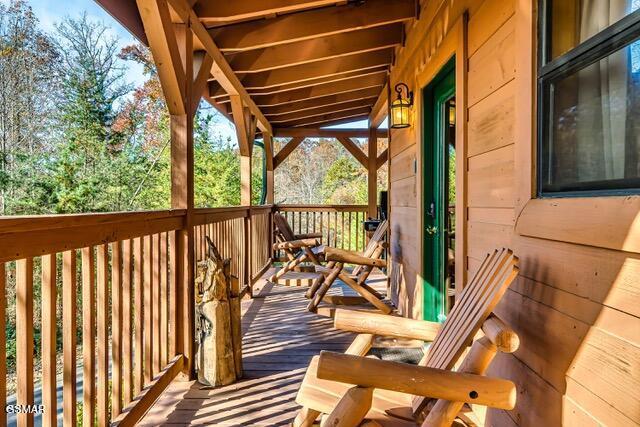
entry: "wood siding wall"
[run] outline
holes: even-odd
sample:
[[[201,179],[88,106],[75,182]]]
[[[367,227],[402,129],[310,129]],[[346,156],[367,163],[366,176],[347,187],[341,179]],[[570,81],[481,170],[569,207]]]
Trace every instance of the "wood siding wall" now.
[[[521,275],[511,287],[497,311],[520,335],[522,346],[514,355],[500,355],[490,373],[514,380],[518,388],[518,403],[514,411],[488,411],[486,425],[554,426],[559,425],[585,426],[602,424],[616,426],[638,425],[640,421],[640,261],[636,245],[617,250],[615,245],[599,244],[604,239],[577,241],[552,232],[534,238],[519,225],[527,210],[528,195],[522,189],[522,157],[530,164],[535,140],[520,129],[519,117],[531,117],[535,100],[521,96],[521,87],[535,87],[529,72],[517,73],[522,48],[534,55],[531,47],[516,45],[517,33],[518,7],[531,7],[529,2],[518,0],[432,0],[423,2],[420,18],[409,30],[405,46],[399,50],[391,76],[391,85],[405,81],[416,93],[421,91],[427,70],[461,16],[467,12],[467,84],[466,193],[465,258],[455,262],[464,262],[470,275],[474,272],[486,252],[498,246],[511,246],[521,260]],[[399,306],[405,316],[422,317],[420,204],[421,112],[414,107],[414,124],[411,128],[392,131],[390,149],[391,277],[397,278]],[[581,216],[611,214],[611,205],[596,199],[589,211],[574,211],[575,225],[567,233],[598,234],[607,226],[596,229],[580,226]],[[554,210],[537,204],[535,217],[526,219],[543,226],[553,220]],[[628,238],[638,238],[638,226],[631,221],[622,232]],[[636,197],[619,201],[633,207],[639,205]]]

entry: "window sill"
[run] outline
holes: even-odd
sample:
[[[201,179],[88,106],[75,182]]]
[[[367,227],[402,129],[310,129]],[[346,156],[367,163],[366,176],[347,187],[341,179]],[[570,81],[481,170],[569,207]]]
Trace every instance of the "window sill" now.
[[[607,197],[532,199],[526,204],[516,222],[516,231],[519,235],[599,247],[629,252],[640,253],[640,195]]]

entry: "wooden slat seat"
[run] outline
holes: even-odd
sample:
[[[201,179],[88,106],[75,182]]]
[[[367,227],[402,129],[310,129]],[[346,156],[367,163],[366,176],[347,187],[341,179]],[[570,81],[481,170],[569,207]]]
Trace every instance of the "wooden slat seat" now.
[[[335,328],[361,333],[345,354],[364,357],[370,349],[375,336],[381,335],[393,337],[433,341],[418,366],[449,372],[455,367],[465,350],[473,343],[472,349],[458,370],[463,372],[482,375],[498,350],[505,352],[516,351],[518,339],[504,339],[498,331],[505,332],[507,336],[515,336],[492,312],[518,273],[518,260],[510,249],[502,249],[489,253],[473,278],[465,288],[442,326],[436,323],[386,316],[380,314],[339,310],[335,314]],[[303,407],[296,420],[295,426],[310,426],[312,421],[321,413],[329,414],[335,411],[344,414],[345,408],[355,405],[363,412],[361,416],[378,421],[381,411],[388,415],[389,406],[384,406],[377,397],[384,388],[375,387],[371,404],[366,413],[368,402],[351,402],[347,392],[362,391],[358,381],[330,381],[332,372],[323,371],[321,355],[310,365],[296,400]],[[418,419],[427,416],[428,425],[450,425],[465,402],[452,402],[404,394],[406,411]],[[384,384],[387,393],[394,390],[394,384]],[[486,336],[474,341],[482,327]],[[351,366],[340,366],[341,372],[351,372]],[[426,411],[428,402],[434,403],[431,412]],[[395,362],[387,362],[393,366],[405,364]],[[393,382],[403,382],[402,378],[394,378]]]

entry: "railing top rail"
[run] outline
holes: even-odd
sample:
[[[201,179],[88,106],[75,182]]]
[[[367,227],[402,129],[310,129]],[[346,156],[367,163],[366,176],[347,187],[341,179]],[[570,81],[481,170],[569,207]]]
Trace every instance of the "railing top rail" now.
[[[283,204],[281,205],[276,205],[274,210],[281,211],[294,211],[325,212],[329,211],[336,212],[360,212],[367,211],[367,205],[333,205],[311,204]]]
[[[185,215],[186,210],[180,209],[172,209],[168,210],[125,212],[95,213],[67,214],[41,215],[9,216],[0,216],[0,235],[7,233],[31,232],[38,230],[67,229],[77,227],[83,227],[100,226],[118,223],[136,221],[146,221],[159,219],[181,217]]]

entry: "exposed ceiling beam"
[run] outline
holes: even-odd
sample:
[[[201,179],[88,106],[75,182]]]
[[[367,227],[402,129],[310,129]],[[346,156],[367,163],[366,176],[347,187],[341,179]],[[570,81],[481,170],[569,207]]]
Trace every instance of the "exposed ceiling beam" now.
[[[389,90],[388,81],[380,93],[380,94],[373,107],[369,117],[369,126],[373,128],[378,128],[387,116],[388,114]]]
[[[339,77],[353,73],[357,73],[374,70],[378,71],[388,67],[392,60],[392,49],[364,53],[331,59],[317,63],[312,63],[277,69],[259,73],[246,74],[241,80],[243,85],[248,91],[261,90],[292,84],[309,82],[315,84],[319,78]],[[210,91],[212,98],[227,94],[216,81],[211,81],[210,86]]]
[[[306,9],[331,5],[335,5],[338,1],[334,0],[236,0],[218,1],[216,0],[201,0],[194,7],[196,13],[203,23],[214,23],[259,18],[275,14],[293,12]]]
[[[358,100],[336,105],[325,106],[287,114],[279,115],[280,116],[270,117],[270,121],[273,126],[281,123],[313,117],[320,116],[331,113],[345,111],[365,107],[371,108],[373,104],[374,100],[370,99],[366,99],[364,100]]]
[[[290,14],[271,19],[236,24],[210,30],[210,33],[219,47],[223,52],[242,51],[261,48],[326,36],[404,21],[415,17],[415,0],[369,0],[361,5],[348,4],[343,6],[325,8]]]
[[[265,107],[291,103],[307,99],[319,98],[328,95],[354,91],[362,89],[376,87],[380,90],[384,84],[386,76],[378,75],[370,75],[372,76],[359,77],[328,84],[324,84],[311,87],[292,90],[271,95],[257,96],[254,97],[256,104]]]
[[[240,96],[244,104],[257,119],[258,127],[262,130],[271,133],[271,126],[266,118],[252,99],[237,77],[205,28],[200,22],[197,15],[191,8],[189,4],[186,0],[168,0],[174,10],[184,22],[190,22],[192,31],[199,40],[202,46],[213,59],[213,64],[211,68],[211,73],[213,76],[230,95],[236,95]],[[216,5],[221,2],[215,2]]]
[[[193,92],[194,94],[191,107],[192,111],[196,111],[202,97],[207,95],[207,80],[210,74],[210,70],[213,63],[213,60],[210,55],[203,51],[196,51],[193,56],[194,60],[194,64],[193,69],[194,73],[193,80]]]
[[[324,129],[316,127],[276,128],[275,126],[274,131],[274,137],[298,137],[321,138],[368,138],[370,134],[368,129]],[[377,134],[379,138],[383,138],[387,135],[386,131],[377,130]]]
[[[363,167],[368,168],[368,158],[367,156],[358,145],[349,138],[345,137],[339,137],[338,140],[354,157]]]
[[[373,87],[344,93],[335,94],[288,104],[270,107],[265,107],[263,110],[268,117],[316,108],[324,106],[337,105],[347,102],[363,99],[367,99],[371,100],[377,98],[379,91],[379,87]]]
[[[323,115],[289,122],[283,123],[279,123],[280,126],[294,127],[301,126],[312,126],[343,119],[354,118],[354,122],[358,118],[366,118],[371,110],[370,107],[364,107],[356,109],[333,113]]]
[[[229,55],[229,63],[234,71],[240,73],[253,73],[318,61],[365,52],[370,52],[396,46],[402,43],[404,28],[402,22],[389,25],[333,35],[321,38],[313,39]]]

